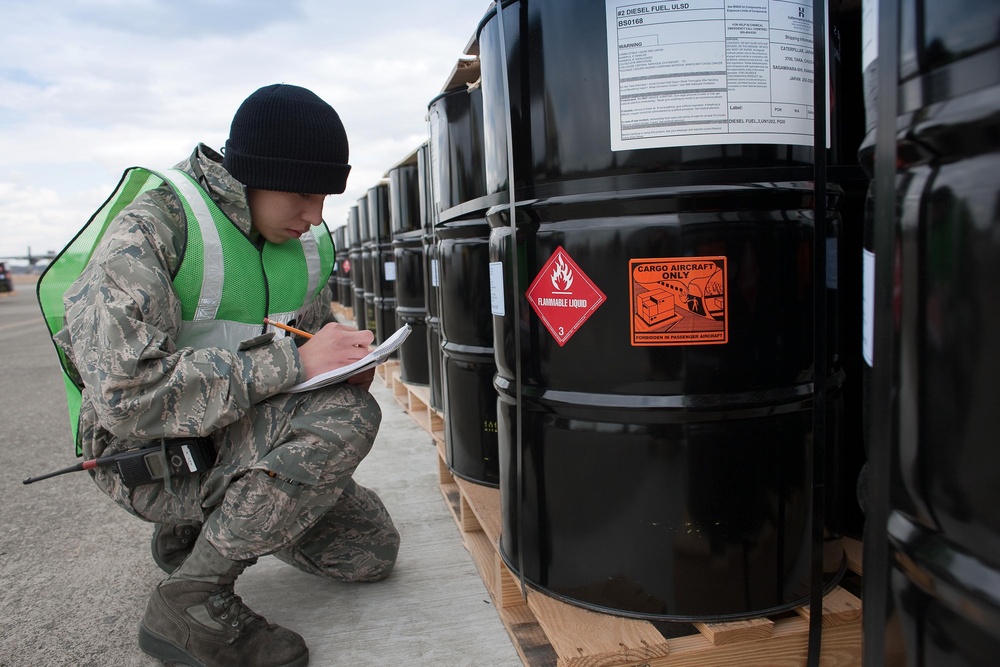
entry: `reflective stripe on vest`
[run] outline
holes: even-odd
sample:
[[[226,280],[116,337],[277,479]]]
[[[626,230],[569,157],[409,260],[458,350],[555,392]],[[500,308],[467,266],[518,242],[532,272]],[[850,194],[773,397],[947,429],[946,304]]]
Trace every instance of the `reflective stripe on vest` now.
[[[163,173],[180,195],[188,220],[187,244],[182,262],[173,280],[182,304],[182,328],[176,342],[181,347],[223,346],[236,351],[240,343],[266,331],[262,321],[265,316],[286,323],[296,318],[298,311],[318,295],[331,273],[335,257],[332,240],[325,224],[311,228],[311,233],[280,244],[265,243],[259,250],[214,203],[206,192],[188,175],[180,171],[171,170]],[[278,337],[286,335],[284,331],[273,329]]]

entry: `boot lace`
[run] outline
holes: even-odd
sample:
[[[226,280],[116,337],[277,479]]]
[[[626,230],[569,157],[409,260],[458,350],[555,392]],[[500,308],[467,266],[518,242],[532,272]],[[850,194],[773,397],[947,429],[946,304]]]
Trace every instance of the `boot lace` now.
[[[255,619],[264,620],[262,616],[252,611],[232,589],[222,589],[210,596],[209,601],[218,609],[223,610],[219,617],[223,621],[229,623],[232,627],[237,628],[245,625],[251,620]]]

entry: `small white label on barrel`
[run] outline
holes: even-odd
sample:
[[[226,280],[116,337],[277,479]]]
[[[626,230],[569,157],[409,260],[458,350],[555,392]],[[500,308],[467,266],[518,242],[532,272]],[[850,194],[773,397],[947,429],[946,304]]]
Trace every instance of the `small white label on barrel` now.
[[[439,273],[439,261],[436,259],[431,259],[431,282],[432,286],[436,287],[440,286]]]
[[[393,260],[392,262],[386,262],[384,265],[384,270],[385,280],[391,282],[396,281],[396,264]]]
[[[611,150],[623,150],[719,144],[787,144],[809,146],[814,144],[813,80],[814,76],[813,4],[826,8],[826,0],[799,0],[795,3],[778,0],[744,0],[736,4],[718,0],[688,0],[684,2],[636,2],[632,0],[606,0]],[[829,47],[827,51],[827,90],[829,86]],[[826,140],[830,146],[829,122]]]
[[[505,316],[503,277],[503,266],[501,262],[489,262],[490,289],[491,311],[493,315],[500,316]]]
[[[431,139],[428,145],[431,162],[431,194],[434,211],[440,211],[442,198],[440,169],[447,168],[447,122],[441,113],[439,108],[435,107],[429,111],[428,122],[428,135]]]

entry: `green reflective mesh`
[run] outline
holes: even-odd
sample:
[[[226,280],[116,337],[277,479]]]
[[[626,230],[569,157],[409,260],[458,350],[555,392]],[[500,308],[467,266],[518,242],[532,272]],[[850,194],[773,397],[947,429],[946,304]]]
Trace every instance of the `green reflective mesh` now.
[[[293,312],[301,308],[306,296],[308,270],[301,243],[297,240],[291,240],[279,245],[269,243],[265,244],[263,255],[265,268],[268,278],[268,290],[269,310],[273,313]]]
[[[141,193],[159,186],[163,181],[144,169],[132,168],[125,172],[115,191],[74,238],[46,268],[36,284],[36,295],[50,335],[54,335],[64,327],[64,313],[63,296],[83,271],[111,221]],[[83,454],[78,438],[78,420],[81,402],[82,387],[77,384],[68,370],[68,361],[57,346],[57,351],[63,371],[73,439],[78,457]]]
[[[318,246],[320,265],[315,291],[308,295],[308,265],[300,241],[294,240],[280,245],[266,244],[262,254],[224,214],[193,178],[183,175],[196,186],[208,209],[223,248],[224,276],[222,299],[216,319],[248,323],[261,323],[265,313],[296,312],[326,285],[335,263],[335,251],[329,231],[324,224],[312,230]],[[111,221],[139,195],[164,183],[164,178],[149,170],[135,167],[126,171],[115,191],[76,236],[46,269],[38,281],[37,296],[47,326],[52,336],[64,327],[63,295],[83,271]],[[171,185],[182,204],[187,220],[187,239],[183,259],[173,282],[181,298],[183,320],[194,321],[200,299],[205,272],[204,263],[205,241],[195,215],[186,197]],[[57,347],[63,372],[73,438],[78,456],[83,454],[78,439],[78,425],[82,388],[69,369],[68,361]]]

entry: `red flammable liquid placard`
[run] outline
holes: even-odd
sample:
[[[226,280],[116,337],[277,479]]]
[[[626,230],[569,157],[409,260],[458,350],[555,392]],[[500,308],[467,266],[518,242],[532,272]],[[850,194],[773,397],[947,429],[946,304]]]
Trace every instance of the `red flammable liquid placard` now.
[[[588,277],[560,245],[541,269],[526,294],[528,300],[532,307],[560,346],[564,345],[579,328],[596,310],[606,299],[605,295]]]

